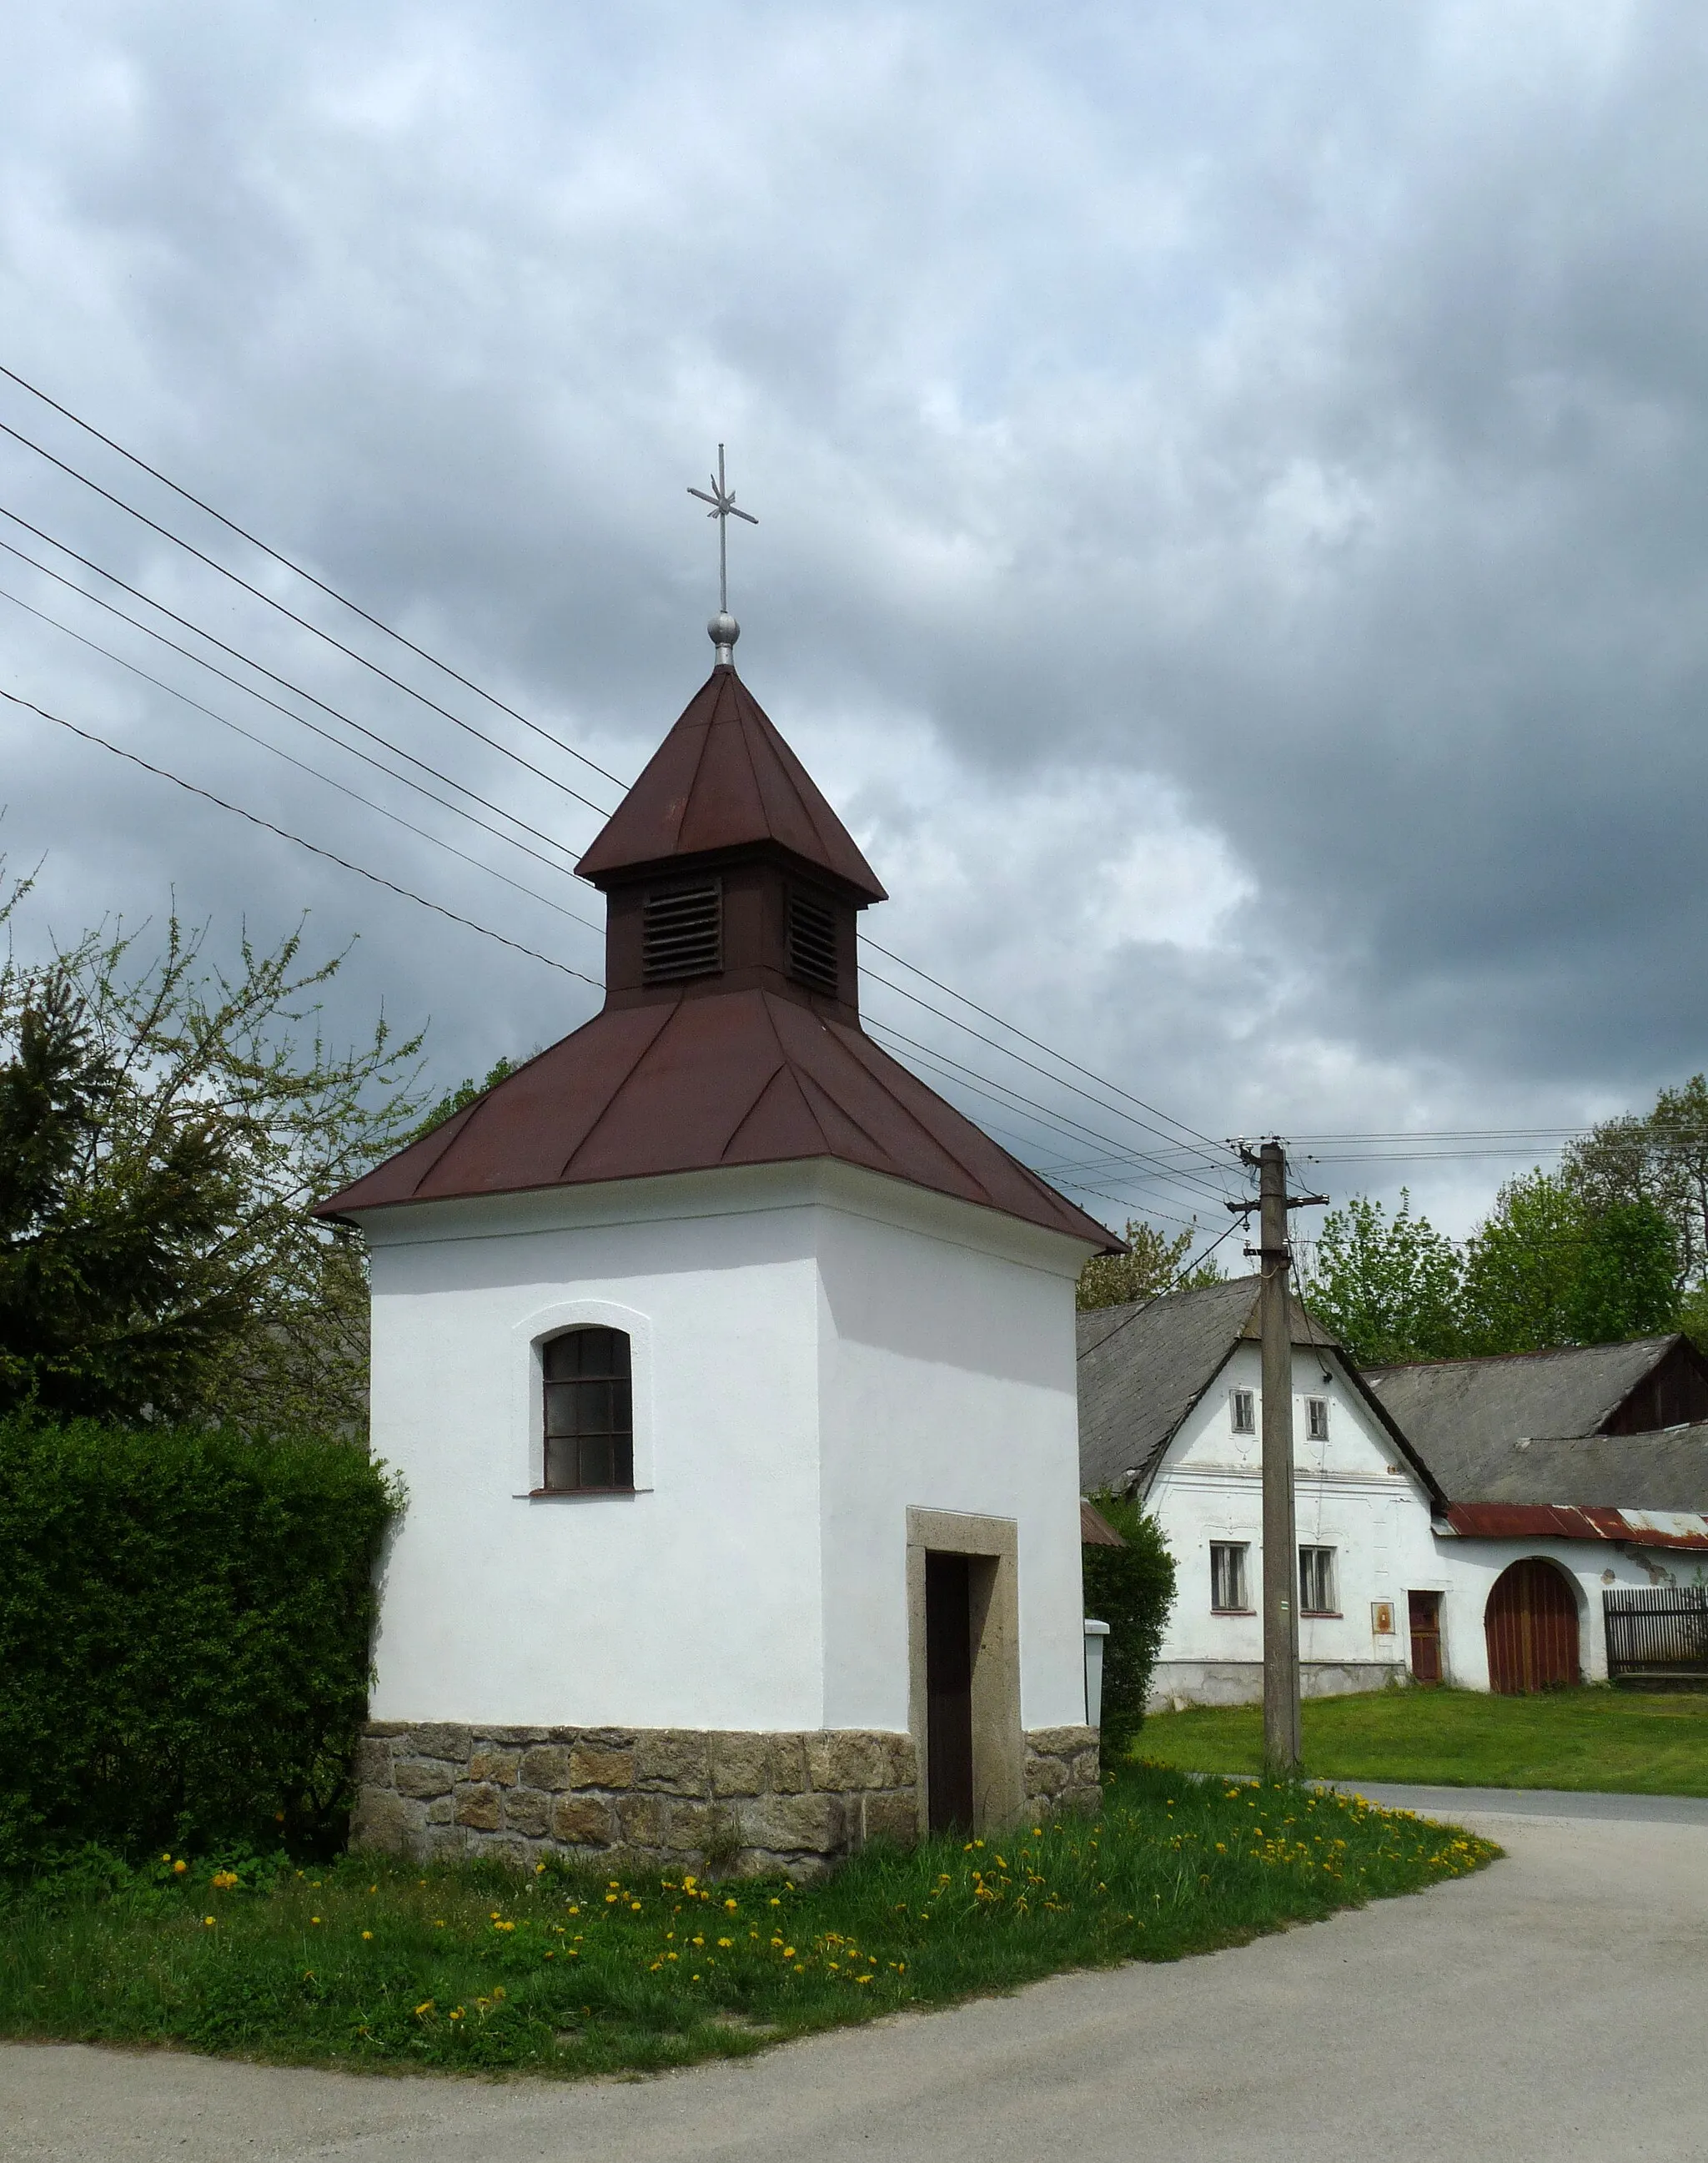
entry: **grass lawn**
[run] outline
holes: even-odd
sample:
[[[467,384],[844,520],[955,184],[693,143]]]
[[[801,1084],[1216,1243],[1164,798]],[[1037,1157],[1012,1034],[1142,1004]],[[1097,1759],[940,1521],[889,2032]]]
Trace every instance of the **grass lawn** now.
[[[1445,1688],[1399,1690],[1308,1700],[1303,1707],[1303,1756],[1308,1773],[1326,1778],[1459,1785],[1708,1795],[1708,1693],[1647,1693],[1585,1687],[1514,1698]],[[1261,1769],[1261,1708],[1251,1705],[1151,1715],[1137,1747],[1144,1757],[1184,1769],[1226,1774]]]
[[[551,1867],[524,1878],[488,1863],[421,1867],[355,1857],[312,1868],[161,1857],[140,1872],[91,1860],[3,1897],[0,2035],[172,2045],[268,2060],[374,2069],[525,2069],[568,2076],[650,2069],[755,2050],[771,2040],[1011,1987],[1066,1968],[1181,1957],[1469,1872],[1500,1851],[1456,1830],[1293,1786],[1230,1788],[1142,1765],[1125,1768],[1110,1785],[1101,1822],[1038,1823],[1000,1842],[937,1839],[910,1852],[870,1850],[821,1885],[597,1874]]]

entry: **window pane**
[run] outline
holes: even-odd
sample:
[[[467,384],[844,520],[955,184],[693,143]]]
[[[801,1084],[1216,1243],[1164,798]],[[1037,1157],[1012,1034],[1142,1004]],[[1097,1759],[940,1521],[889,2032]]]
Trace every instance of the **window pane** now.
[[[602,1328],[568,1331],[541,1347],[544,1375],[544,1485],[550,1489],[629,1487],[633,1480],[631,1354],[626,1334]]]

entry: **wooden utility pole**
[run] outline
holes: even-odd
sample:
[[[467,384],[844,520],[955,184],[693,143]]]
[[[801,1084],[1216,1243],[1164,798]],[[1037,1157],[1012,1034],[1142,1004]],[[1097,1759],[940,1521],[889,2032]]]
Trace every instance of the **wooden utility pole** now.
[[[1298,1612],[1298,1587],[1294,1480],[1292,1330],[1288,1277],[1292,1257],[1288,1233],[1288,1209],[1322,1202],[1326,1197],[1288,1196],[1286,1148],[1278,1139],[1266,1140],[1256,1155],[1242,1147],[1242,1160],[1259,1172],[1260,1192],[1256,1202],[1229,1203],[1230,1210],[1260,1212],[1261,1404],[1263,1692],[1265,1773],[1272,1778],[1291,1778],[1298,1770],[1301,1752]]]

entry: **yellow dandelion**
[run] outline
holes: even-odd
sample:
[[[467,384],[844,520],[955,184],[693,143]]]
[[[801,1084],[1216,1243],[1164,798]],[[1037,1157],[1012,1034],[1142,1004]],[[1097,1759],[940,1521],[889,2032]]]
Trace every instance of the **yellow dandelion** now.
[[[373,1935],[371,1930],[364,1930],[361,1935],[363,1940],[368,1941],[372,1940]]]
[[[216,1927],[216,1918],[212,1915],[206,1915],[204,1919],[206,1927]]]
[[[414,2008],[415,2017],[422,2017],[435,2009],[435,2000],[430,1998]]]

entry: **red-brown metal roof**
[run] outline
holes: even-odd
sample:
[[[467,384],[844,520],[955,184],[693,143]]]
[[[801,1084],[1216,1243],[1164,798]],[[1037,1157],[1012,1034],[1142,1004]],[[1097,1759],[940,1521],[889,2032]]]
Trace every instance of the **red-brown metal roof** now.
[[[828,875],[864,902],[881,902],[886,893],[841,821],[733,668],[719,666],[687,706],[618,809],[578,863],[578,875],[600,885],[616,875],[674,860],[769,844]]]
[[[1124,1547],[1126,1543],[1122,1537],[1092,1503],[1082,1496],[1080,1503],[1081,1545],[1094,1544]]]
[[[395,1157],[320,1206],[323,1217],[392,1205],[788,1160],[831,1157],[990,1208],[1111,1252],[1121,1243],[999,1146],[854,1026],[825,1018],[807,1003],[759,988],[668,999],[602,1013]]]
[[[1708,1549],[1708,1518],[1698,1514],[1533,1504],[1455,1503],[1448,1507],[1444,1516],[1453,1532],[1465,1537],[1536,1538],[1549,1537],[1617,1542],[1641,1547]]]

